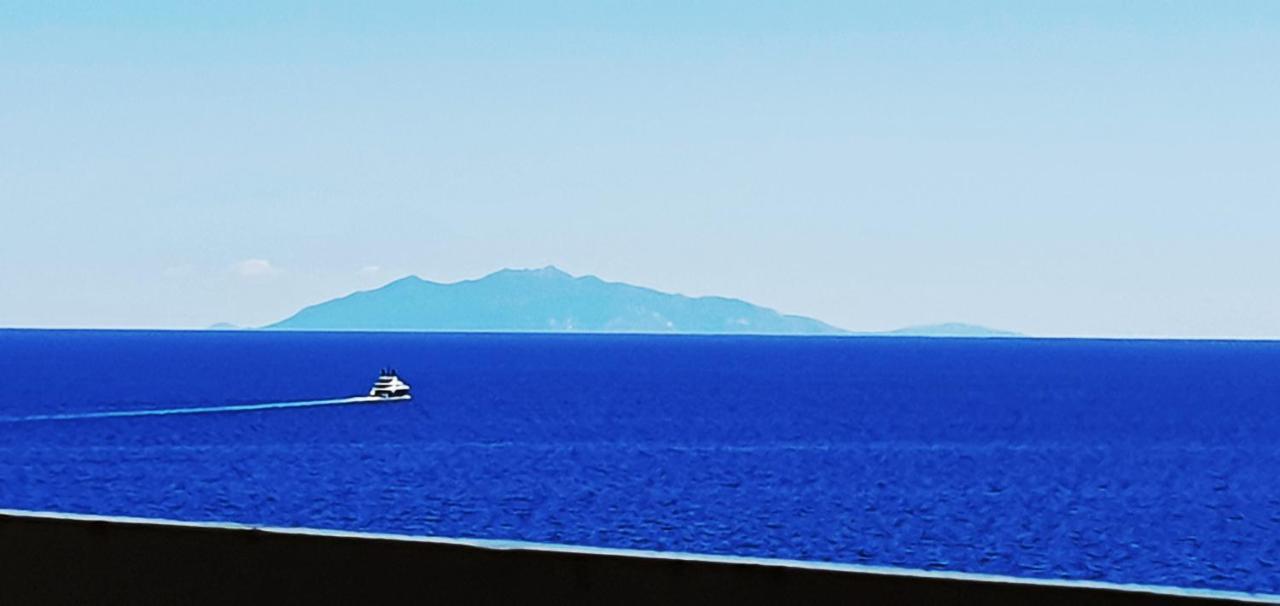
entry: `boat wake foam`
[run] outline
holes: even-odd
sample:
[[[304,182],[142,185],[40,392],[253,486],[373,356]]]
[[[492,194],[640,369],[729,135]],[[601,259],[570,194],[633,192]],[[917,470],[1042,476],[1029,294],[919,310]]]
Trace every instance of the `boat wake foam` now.
[[[255,411],[368,403],[396,402],[409,399],[406,397],[397,397],[391,398],[367,396],[317,400],[199,407],[110,411],[25,416],[21,417],[0,417],[0,423],[32,422],[41,421],[58,421],[91,419],[173,415]]]

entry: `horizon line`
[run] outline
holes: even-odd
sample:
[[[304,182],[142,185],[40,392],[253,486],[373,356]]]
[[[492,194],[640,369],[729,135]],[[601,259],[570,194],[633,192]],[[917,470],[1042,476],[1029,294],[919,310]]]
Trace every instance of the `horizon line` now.
[[[154,327],[132,326],[109,327],[91,326],[0,326],[0,332],[152,332],[253,333],[374,334],[487,335],[558,336],[619,336],[686,337],[843,339],[941,340],[1020,341],[1149,341],[1172,342],[1280,342],[1280,336],[1175,336],[1061,335],[1046,335],[1024,334],[987,336],[973,335],[928,335],[894,334],[893,329],[884,331],[851,331],[823,334],[786,333],[602,331],[484,330],[378,329],[284,329],[265,327],[234,327],[222,328],[200,327]]]

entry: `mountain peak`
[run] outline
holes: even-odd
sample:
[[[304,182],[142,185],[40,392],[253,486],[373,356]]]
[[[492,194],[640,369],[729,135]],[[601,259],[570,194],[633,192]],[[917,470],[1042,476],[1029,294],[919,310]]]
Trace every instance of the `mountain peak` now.
[[[543,277],[572,278],[573,276],[567,272],[553,265],[547,265],[541,268],[526,270],[535,275]]]
[[[554,278],[558,279],[573,278],[573,275],[553,265],[549,265],[539,268],[504,268],[485,277],[502,276],[521,276],[539,278]]]
[[[405,289],[411,289],[423,285],[434,284],[436,283],[424,279],[416,275],[410,274],[394,280],[375,290],[394,289],[392,290]]]

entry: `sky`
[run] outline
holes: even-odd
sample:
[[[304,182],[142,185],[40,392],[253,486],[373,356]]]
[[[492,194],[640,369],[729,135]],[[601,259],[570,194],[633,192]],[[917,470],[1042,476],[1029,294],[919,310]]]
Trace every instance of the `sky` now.
[[[721,294],[862,331],[959,320],[1043,336],[1280,338],[1280,1],[708,2],[95,2],[0,2],[0,327],[205,327],[218,321],[253,326],[280,320],[303,306],[412,274],[441,282],[477,277],[501,268],[545,266],[692,295]]]

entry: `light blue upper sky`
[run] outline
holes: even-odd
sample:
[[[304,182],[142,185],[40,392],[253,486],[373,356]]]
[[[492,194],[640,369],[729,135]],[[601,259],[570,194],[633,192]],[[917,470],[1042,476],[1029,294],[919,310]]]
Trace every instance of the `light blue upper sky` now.
[[[52,2],[0,3],[0,326],[200,327],[220,320],[253,325],[276,321],[304,305],[411,273],[438,280],[463,279],[501,268],[547,265],[688,294],[722,294],[864,331],[956,319],[1042,335],[1280,337],[1280,2],[569,2],[347,3],[299,2]]]

